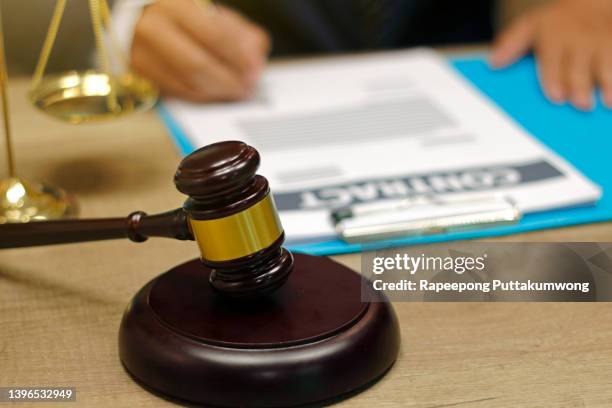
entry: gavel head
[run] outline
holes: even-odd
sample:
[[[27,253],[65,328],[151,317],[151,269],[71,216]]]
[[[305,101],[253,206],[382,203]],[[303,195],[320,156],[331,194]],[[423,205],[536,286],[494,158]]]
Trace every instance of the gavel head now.
[[[210,282],[219,293],[234,297],[255,297],[277,289],[286,281],[293,267],[293,258],[290,252],[283,248],[284,234],[267,181],[264,177],[255,174],[260,162],[258,151],[242,142],[229,141],[212,144],[197,150],[182,160],[174,178],[177,190],[189,196],[184,205],[191,231],[200,249],[202,262],[211,269]]]

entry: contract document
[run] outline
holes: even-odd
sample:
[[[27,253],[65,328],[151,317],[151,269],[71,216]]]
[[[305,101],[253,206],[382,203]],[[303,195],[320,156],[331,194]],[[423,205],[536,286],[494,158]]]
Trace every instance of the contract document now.
[[[567,162],[530,135],[451,67],[443,57],[427,48],[401,52],[345,57],[334,57],[289,63],[272,64],[265,73],[255,95],[245,102],[200,105],[169,99],[163,101],[167,110],[196,147],[224,140],[241,140],[255,147],[262,157],[259,173],[268,178],[289,243],[332,238],[337,235],[329,213],[334,209],[358,204],[424,196],[469,198],[494,194],[510,198],[523,213],[594,204],[601,197],[601,189],[581,174]]]

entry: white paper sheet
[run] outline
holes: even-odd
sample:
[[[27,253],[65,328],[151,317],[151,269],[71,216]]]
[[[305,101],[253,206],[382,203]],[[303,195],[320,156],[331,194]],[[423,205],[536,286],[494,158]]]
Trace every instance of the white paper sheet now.
[[[336,235],[329,217],[330,208],[358,203],[426,194],[461,196],[499,194],[511,197],[523,213],[595,203],[601,195],[601,189],[583,176],[565,161],[528,134],[448,65],[444,59],[428,49],[342,58],[334,58],[271,66],[266,72],[255,97],[245,103],[197,105],[175,100],[165,100],[166,107],[197,147],[223,140],[243,140],[258,149],[262,158],[260,171],[270,182],[288,239],[294,241],[326,238]]]

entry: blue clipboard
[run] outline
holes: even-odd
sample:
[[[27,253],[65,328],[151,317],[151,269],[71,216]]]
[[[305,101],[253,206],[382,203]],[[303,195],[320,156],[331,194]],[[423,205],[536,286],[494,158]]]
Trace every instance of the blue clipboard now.
[[[288,246],[291,250],[317,255],[341,254],[409,245],[499,236],[544,229],[612,220],[612,111],[604,108],[599,100],[593,112],[580,112],[568,105],[556,106],[547,101],[541,91],[537,79],[534,57],[528,57],[508,68],[498,71],[491,70],[483,57],[476,57],[452,59],[449,63],[518,122],[529,132],[562,156],[603,189],[603,195],[600,201],[594,206],[557,210],[525,215],[518,224],[484,229],[390,240],[364,244],[348,244],[340,240],[336,240]],[[183,155],[195,150],[189,139],[161,103],[158,111]]]

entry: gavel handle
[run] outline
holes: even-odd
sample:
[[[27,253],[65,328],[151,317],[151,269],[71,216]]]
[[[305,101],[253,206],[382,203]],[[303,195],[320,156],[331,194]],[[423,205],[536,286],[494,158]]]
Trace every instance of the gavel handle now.
[[[180,208],[163,214],[149,215],[140,211],[134,212],[126,218],[85,219],[47,221],[38,221],[21,224],[6,224],[0,225],[0,249],[70,243],[127,238],[135,242],[142,242],[151,237],[164,237],[182,240],[194,240],[188,225],[187,216],[184,209]]]

